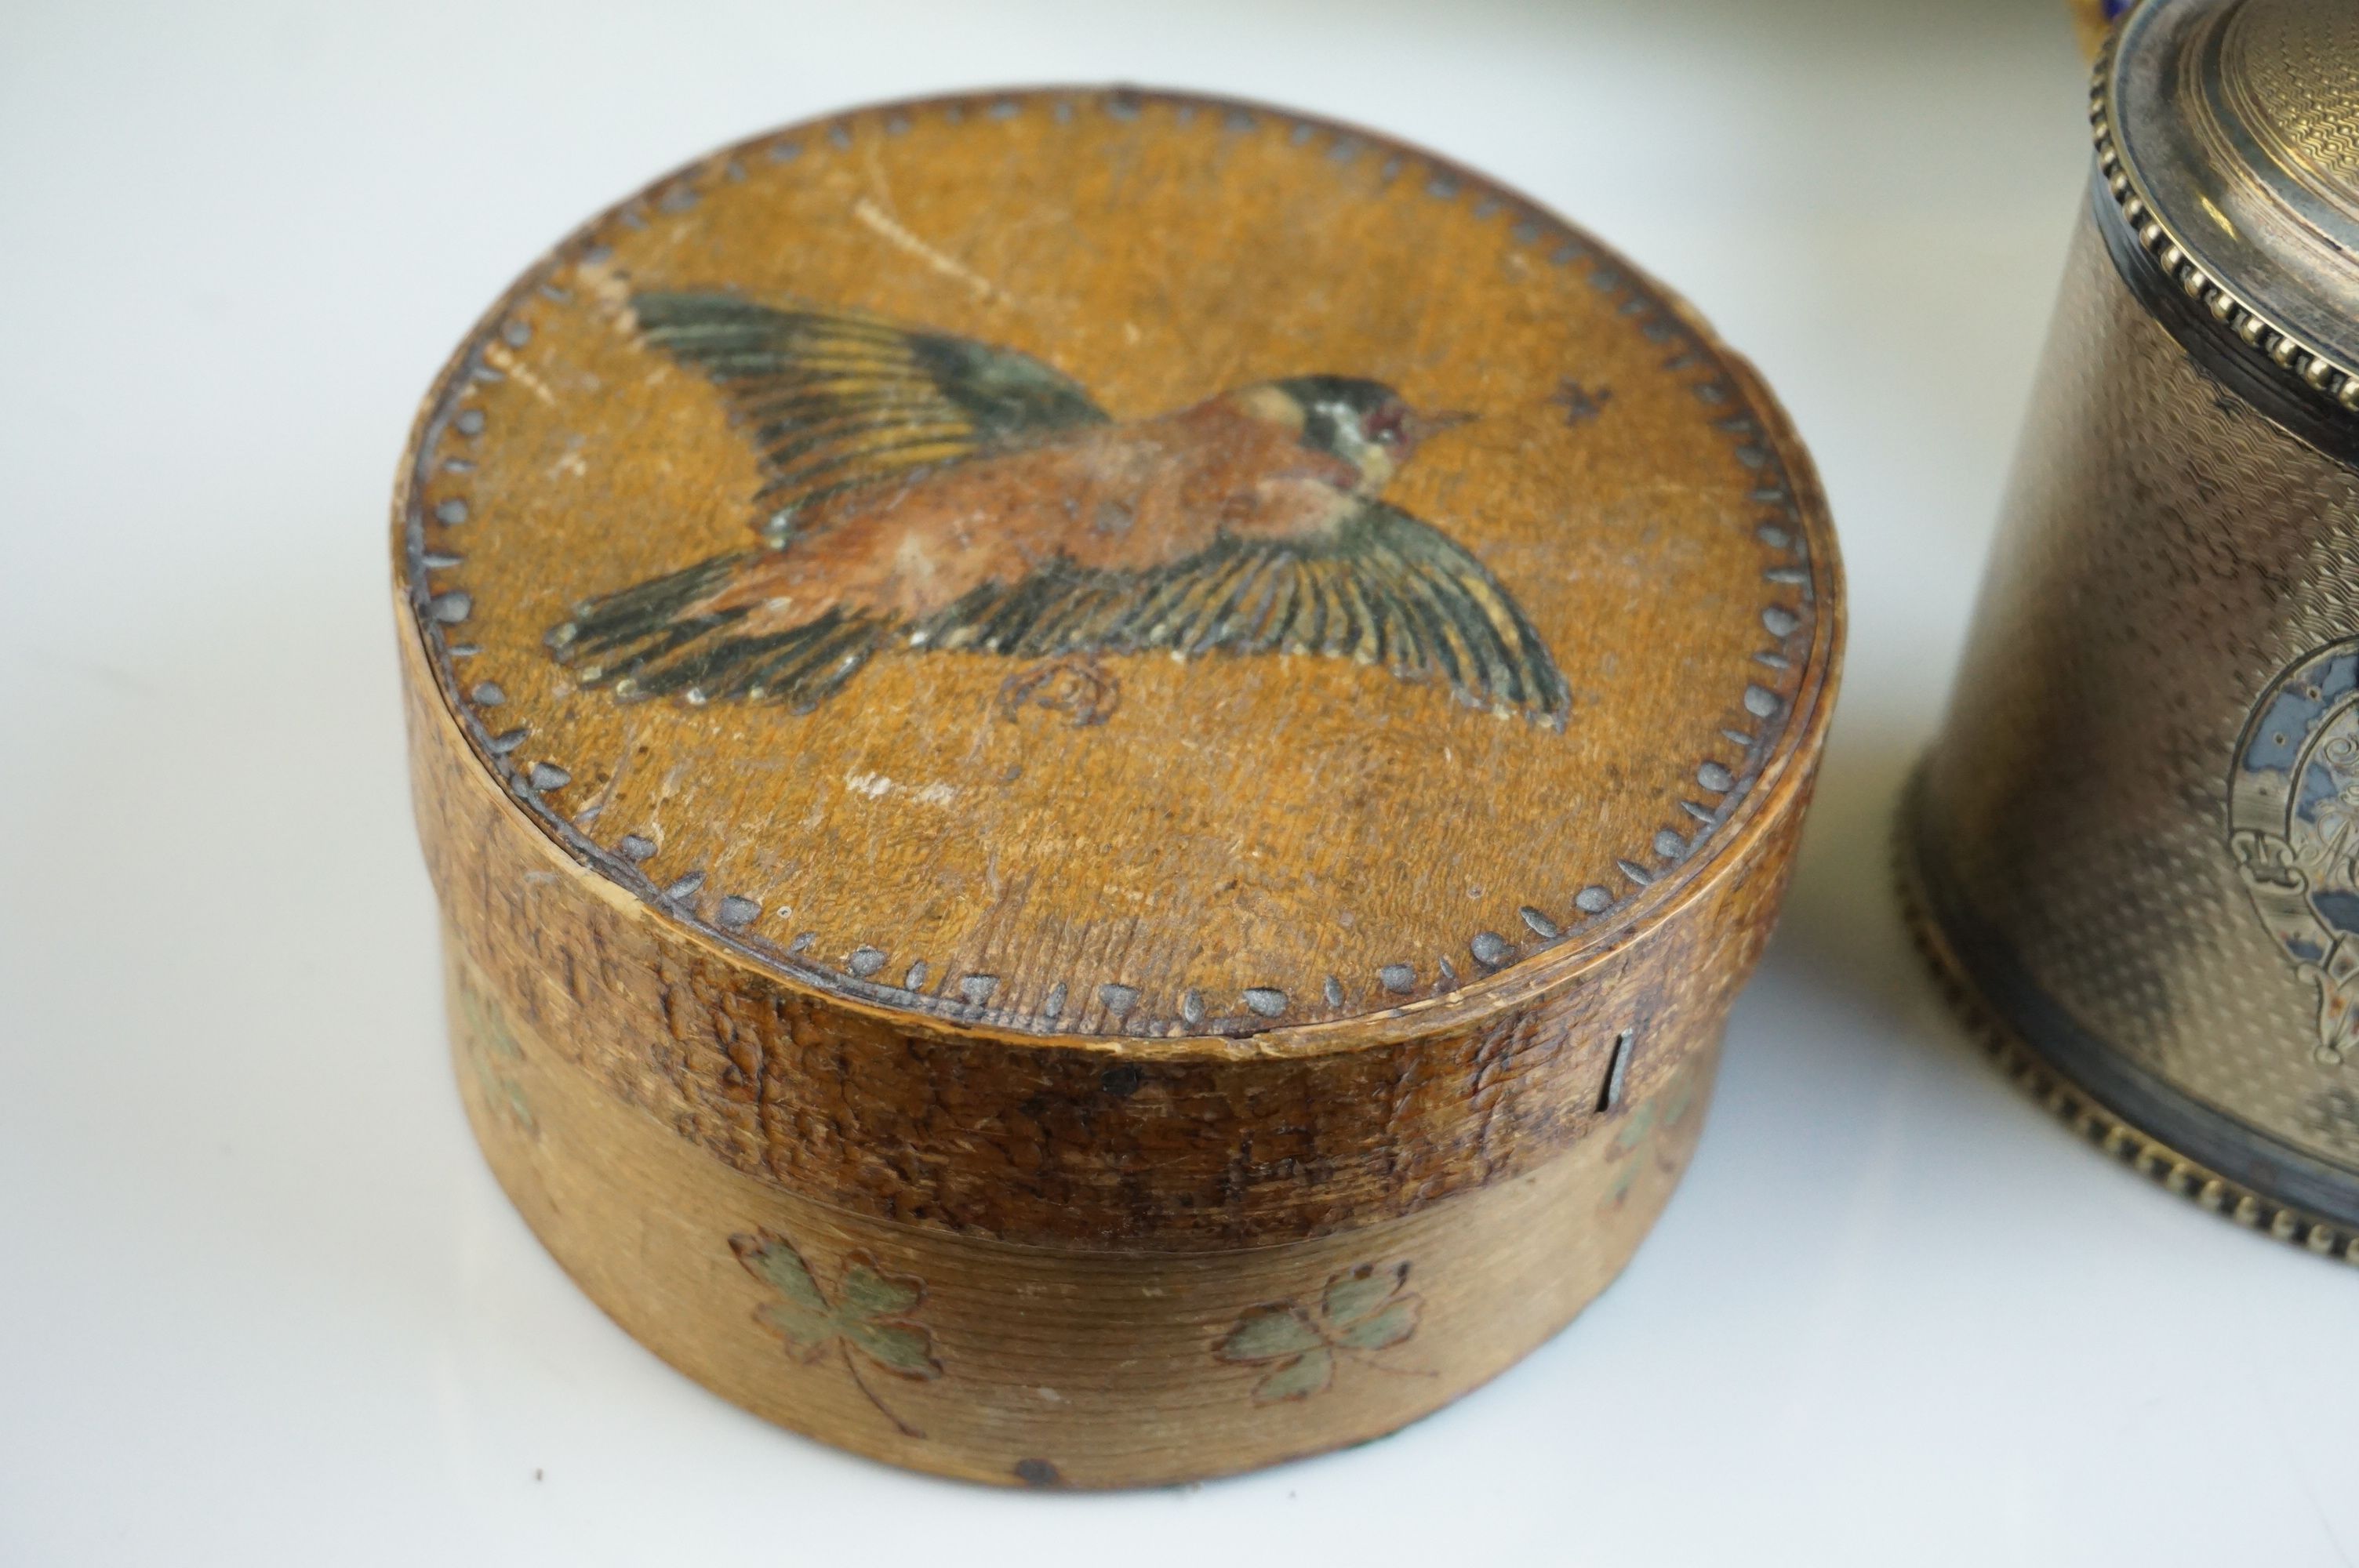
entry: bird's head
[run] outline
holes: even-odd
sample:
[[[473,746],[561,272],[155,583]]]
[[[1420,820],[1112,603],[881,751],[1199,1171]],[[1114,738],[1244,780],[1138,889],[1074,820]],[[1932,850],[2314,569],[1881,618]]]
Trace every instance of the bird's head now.
[[[1288,425],[1304,446],[1343,460],[1357,472],[1357,492],[1375,496],[1426,438],[1474,418],[1473,414],[1454,412],[1426,413],[1412,406],[1393,387],[1371,379],[1324,374],[1284,378],[1248,389],[1244,400],[1248,412]]]

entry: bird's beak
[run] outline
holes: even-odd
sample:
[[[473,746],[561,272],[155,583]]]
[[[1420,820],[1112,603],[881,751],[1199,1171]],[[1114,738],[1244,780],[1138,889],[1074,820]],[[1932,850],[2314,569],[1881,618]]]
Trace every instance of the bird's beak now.
[[[1404,423],[1413,444],[1419,444],[1435,436],[1474,421],[1479,416],[1472,411],[1449,410],[1430,413],[1412,410]]]

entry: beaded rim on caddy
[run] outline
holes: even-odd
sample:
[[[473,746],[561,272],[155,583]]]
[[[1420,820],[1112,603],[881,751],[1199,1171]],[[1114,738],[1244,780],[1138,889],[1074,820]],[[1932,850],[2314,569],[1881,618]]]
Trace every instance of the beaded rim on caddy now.
[[[2359,1232],[2223,1175],[2119,1117],[2052,1064],[1984,1000],[1931,911],[1913,833],[1924,773],[1920,763],[1892,816],[1889,851],[1890,873],[1906,929],[1953,1016],[2014,1084],[2092,1145],[2190,1203],[2321,1257],[2339,1256],[2359,1268]]]
[[[524,273],[469,331],[438,376],[414,423],[394,500],[400,580],[448,713],[503,795],[571,857],[620,893],[735,959],[837,1002],[891,1018],[917,1014],[972,1035],[1039,1043],[1298,1053],[1416,1035],[1514,1005],[1613,957],[1671,917],[1702,887],[1745,863],[1750,844],[1779,819],[1764,808],[1815,727],[1827,697],[1843,585],[1816,475],[1756,375],[1686,305],[1609,248],[1531,200],[1432,153],[1359,127],[1245,101],[1136,88],[1044,87],[864,105],[763,133],[679,167],[582,224]],[[1688,787],[1719,803],[1681,802],[1690,822],[1658,827],[1557,913],[1527,903],[1515,937],[1489,929],[1468,934],[1462,980],[1447,959],[1422,996],[1393,983],[1391,965],[1369,979],[1400,1000],[1345,1010],[1338,979],[1325,980],[1326,1013],[1309,1018],[1286,992],[1241,976],[1228,986],[1245,1000],[1245,1015],[1205,1020],[1192,988],[1162,1017],[1148,1014],[1119,976],[1074,977],[1073,992],[1095,991],[1121,1028],[1081,1029],[1062,1009],[1066,984],[1056,985],[1052,1010],[1027,1013],[886,980],[886,965],[925,977],[926,960],[863,946],[839,968],[810,958],[811,931],[781,944],[748,933],[761,905],[692,871],[658,883],[641,868],[653,848],[629,835],[603,846],[542,798],[571,780],[560,759],[525,756],[527,729],[496,725],[497,685],[462,680],[454,663],[474,650],[453,636],[473,611],[473,595],[453,579],[464,557],[429,544],[429,534],[476,522],[462,497],[427,503],[446,435],[473,440],[487,428],[482,411],[459,406],[473,385],[506,379],[499,363],[530,341],[516,308],[548,289],[552,273],[599,255],[601,235],[618,224],[635,229],[692,211],[706,189],[740,178],[755,159],[788,163],[820,138],[845,149],[860,124],[896,134],[924,114],[1004,119],[1035,109],[1066,121],[1087,110],[1130,121],[1149,104],[1221,116],[1229,130],[1278,135],[1338,164],[1372,154],[1440,201],[1471,200],[1473,220],[1496,219],[1556,266],[1585,265],[1592,286],[1619,300],[1614,315],[1667,352],[1661,368],[1681,376],[1709,415],[1746,471],[1768,586],[1756,617],[1769,639],[1741,694],[1756,731],[1723,730],[1738,760],[1698,759]]]
[[[2096,58],[2089,92],[2089,112],[2096,165],[2096,185],[2108,200],[2100,203],[2101,213],[2116,221],[2143,257],[2160,271],[2160,281],[2184,295],[2183,309],[2200,311],[2214,326],[2217,339],[2233,338],[2247,365],[2274,371],[2277,386],[2310,399],[2320,411],[2338,416],[2359,413],[2359,366],[2298,332],[2194,257],[2186,233],[2166,218],[2148,182],[2124,151],[2117,132],[2117,67],[2125,43],[2143,42],[2142,29],[2168,7],[2149,4],[2123,16],[2106,33]]]

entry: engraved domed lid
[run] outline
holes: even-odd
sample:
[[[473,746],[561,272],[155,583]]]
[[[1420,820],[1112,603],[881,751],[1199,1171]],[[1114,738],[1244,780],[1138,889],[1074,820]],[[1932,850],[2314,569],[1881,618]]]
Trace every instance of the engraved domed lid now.
[[[830,998],[981,1030],[1130,1038],[1259,1034],[1392,1014],[1427,1026],[1527,995],[1632,937],[1755,851],[1780,850],[1823,725],[1839,619],[1833,546],[1809,461],[1759,382],[1676,301],[1618,258],[1529,202],[1429,156],[1353,130],[1263,108],[1116,89],[987,95],[860,110],[724,149],[598,217],[522,278],[460,349],[422,413],[398,503],[403,592],[452,720],[507,801],[650,916]]]
[[[2349,410],[2359,404],[2359,6],[2345,0],[2150,0],[2126,18],[2098,73],[2094,111],[2102,168],[2144,250],[2181,289],[2249,345]]]

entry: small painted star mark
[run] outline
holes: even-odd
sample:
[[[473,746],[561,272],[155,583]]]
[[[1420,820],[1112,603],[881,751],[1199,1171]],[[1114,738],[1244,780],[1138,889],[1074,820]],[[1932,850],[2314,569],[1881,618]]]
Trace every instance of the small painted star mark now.
[[[1558,392],[1550,397],[1549,403],[1565,410],[1565,423],[1569,426],[1576,426],[1598,417],[1614,395],[1609,387],[1600,386],[1593,392],[1570,377],[1561,379]]]

